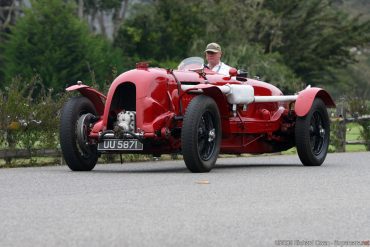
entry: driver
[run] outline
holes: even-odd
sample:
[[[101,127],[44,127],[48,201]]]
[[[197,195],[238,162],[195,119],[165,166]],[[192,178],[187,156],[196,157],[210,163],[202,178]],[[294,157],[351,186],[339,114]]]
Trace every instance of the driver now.
[[[229,75],[229,71],[231,67],[222,62],[221,61],[222,52],[221,47],[219,44],[215,43],[210,43],[206,46],[205,53],[206,59],[208,63],[207,67],[213,71],[227,76]]]

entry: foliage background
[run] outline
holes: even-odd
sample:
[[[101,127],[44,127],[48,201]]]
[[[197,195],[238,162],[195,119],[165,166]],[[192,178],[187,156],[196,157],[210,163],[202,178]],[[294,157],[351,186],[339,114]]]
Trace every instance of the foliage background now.
[[[133,67],[136,62],[147,59],[154,66],[166,66],[175,67],[180,60],[188,56],[202,56],[205,45],[210,42],[217,41],[222,45],[224,52],[224,61],[232,66],[247,69],[252,76],[256,75],[269,82],[280,86],[289,93],[308,84],[326,87],[336,97],[342,96],[344,92],[361,98],[369,98],[370,44],[370,2],[362,0],[208,0],[201,1],[193,0],[184,1],[162,0],[1,0],[0,5],[0,89],[10,83],[14,77],[32,78],[36,75],[40,77],[42,84],[58,93],[66,86],[80,80],[102,86],[112,81],[112,71],[120,73]]]
[[[8,125],[23,120],[29,123],[41,121],[35,128],[43,132],[42,138],[31,131],[25,132],[26,128],[11,135],[22,139],[17,146],[28,147],[35,145],[57,146],[55,133],[58,123],[58,111],[66,96],[63,91],[66,86],[81,80],[86,84],[95,85],[105,90],[116,75],[134,67],[135,63],[143,60],[150,61],[152,66],[176,67],[180,60],[189,56],[203,56],[204,47],[210,42],[219,42],[224,50],[223,61],[232,66],[248,70],[251,77],[256,76],[283,89],[284,93],[293,93],[308,85],[325,87],[337,100],[344,98],[357,100],[367,105],[370,97],[370,1],[362,0],[200,0],[157,0],[0,0],[0,61],[1,141],[9,144]]]

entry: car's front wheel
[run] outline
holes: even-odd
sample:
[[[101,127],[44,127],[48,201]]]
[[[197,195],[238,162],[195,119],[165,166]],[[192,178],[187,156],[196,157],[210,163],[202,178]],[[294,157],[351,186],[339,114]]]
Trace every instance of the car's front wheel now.
[[[192,172],[209,172],[215,165],[219,153],[221,140],[221,131],[220,114],[217,105],[213,99],[204,95],[199,95],[192,99],[187,108],[184,118],[181,136],[182,148],[182,152],[186,166]]]
[[[309,112],[306,116],[302,117],[297,117],[295,129],[295,140],[298,154],[300,159],[305,166],[320,166],[324,161],[326,157],[328,149],[329,144],[330,130],[330,123],[325,103],[320,98],[316,98],[313,103]]]
[[[88,138],[88,133],[91,121],[95,118],[96,112],[94,107],[90,100],[85,97],[79,96],[81,97],[73,97],[67,101],[62,110],[60,128],[60,142],[62,153],[67,164],[72,171],[90,171],[95,167],[98,157],[96,145],[90,144]]]

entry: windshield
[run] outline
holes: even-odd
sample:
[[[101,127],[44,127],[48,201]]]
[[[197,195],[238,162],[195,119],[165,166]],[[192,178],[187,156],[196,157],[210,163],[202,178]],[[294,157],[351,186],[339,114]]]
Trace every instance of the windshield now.
[[[192,71],[196,70],[200,70],[204,68],[204,59],[200,57],[190,57],[185,59],[179,64],[178,69],[179,70],[188,70]]]

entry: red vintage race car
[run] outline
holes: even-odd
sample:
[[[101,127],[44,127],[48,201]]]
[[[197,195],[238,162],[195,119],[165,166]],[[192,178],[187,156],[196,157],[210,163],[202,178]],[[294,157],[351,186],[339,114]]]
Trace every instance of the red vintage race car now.
[[[327,92],[320,88],[307,88],[294,95],[285,95],[275,86],[258,80],[247,78],[245,73],[241,73],[234,69],[230,69],[229,76],[220,75],[206,68],[202,58],[192,57],[182,61],[177,70],[158,68],[150,68],[147,63],[138,63],[135,69],[123,73],[116,78],[111,85],[107,96],[80,82],[66,89],[68,91],[78,90],[82,96],[70,98],[62,108],[60,131],[60,142],[63,155],[68,166],[74,171],[88,171],[93,169],[101,153],[140,153],[158,156],[162,154],[181,153],[188,169],[192,172],[208,172],[214,167],[219,154],[235,154],[248,153],[257,154],[279,152],[295,146],[304,166],[319,166],[324,162],[329,144],[330,128],[327,107],[335,107],[335,103]]]

